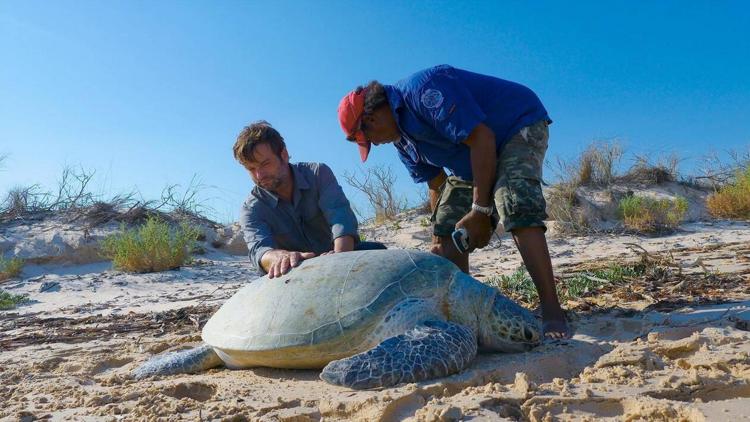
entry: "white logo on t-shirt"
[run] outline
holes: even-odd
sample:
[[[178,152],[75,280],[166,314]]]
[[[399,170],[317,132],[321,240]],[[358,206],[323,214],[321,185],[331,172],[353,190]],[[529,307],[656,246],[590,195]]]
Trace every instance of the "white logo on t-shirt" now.
[[[421,97],[421,101],[424,106],[429,109],[437,108],[441,106],[443,102],[443,97],[442,93],[438,90],[434,89],[428,89],[423,92]]]

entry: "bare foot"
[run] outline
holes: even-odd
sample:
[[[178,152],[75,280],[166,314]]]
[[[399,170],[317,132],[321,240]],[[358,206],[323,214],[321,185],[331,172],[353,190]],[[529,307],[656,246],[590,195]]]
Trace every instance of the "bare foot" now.
[[[566,321],[564,314],[561,313],[559,317],[555,318],[543,318],[542,331],[543,329],[543,335],[546,340],[556,340],[567,339],[572,336],[572,331]]]

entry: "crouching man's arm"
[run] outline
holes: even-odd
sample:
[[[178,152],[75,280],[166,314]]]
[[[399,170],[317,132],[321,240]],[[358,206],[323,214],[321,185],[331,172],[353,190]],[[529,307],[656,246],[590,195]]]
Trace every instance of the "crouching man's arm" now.
[[[318,180],[319,190],[319,200],[318,204],[331,228],[331,233],[334,240],[332,253],[352,251],[358,238],[358,225],[357,220],[343,191],[330,168],[326,165],[321,163],[316,174]]]
[[[261,273],[267,273],[270,278],[278,277],[289,272],[292,268],[297,266],[304,260],[315,256],[314,252],[306,252],[290,251],[277,248],[274,242],[270,226],[263,218],[263,212],[246,203],[241,210],[240,223],[249,253],[249,258],[255,269]]]

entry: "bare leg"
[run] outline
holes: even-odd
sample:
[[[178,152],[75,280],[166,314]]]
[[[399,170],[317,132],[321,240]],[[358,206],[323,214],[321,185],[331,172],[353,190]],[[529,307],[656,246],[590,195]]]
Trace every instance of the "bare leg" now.
[[[540,300],[542,313],[544,336],[553,339],[568,338],[571,334],[563,312],[559,303],[554,280],[551,261],[543,228],[539,227],[516,228],[512,232],[513,238],[537,290]]]
[[[465,273],[469,274],[469,254],[462,254],[456,249],[451,238],[447,236],[439,236],[436,240],[434,235],[433,241],[437,240],[438,244],[433,244],[432,253],[445,257],[456,265]]]

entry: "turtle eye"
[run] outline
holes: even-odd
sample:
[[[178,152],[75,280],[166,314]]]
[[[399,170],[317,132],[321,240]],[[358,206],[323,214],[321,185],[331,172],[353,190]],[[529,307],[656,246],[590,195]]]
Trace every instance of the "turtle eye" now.
[[[527,327],[523,327],[523,332],[525,340],[529,341],[532,340],[533,336],[533,334]]]

